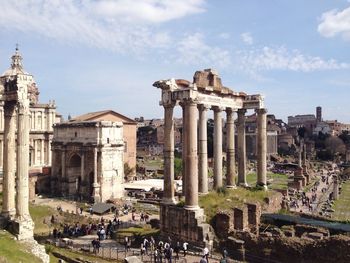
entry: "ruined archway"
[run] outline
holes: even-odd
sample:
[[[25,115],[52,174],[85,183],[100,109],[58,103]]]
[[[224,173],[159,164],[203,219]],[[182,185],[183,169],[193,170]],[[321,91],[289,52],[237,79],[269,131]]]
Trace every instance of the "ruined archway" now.
[[[70,157],[67,168],[68,189],[68,195],[72,197],[77,196],[78,196],[81,182],[81,157],[77,154],[75,153]]]

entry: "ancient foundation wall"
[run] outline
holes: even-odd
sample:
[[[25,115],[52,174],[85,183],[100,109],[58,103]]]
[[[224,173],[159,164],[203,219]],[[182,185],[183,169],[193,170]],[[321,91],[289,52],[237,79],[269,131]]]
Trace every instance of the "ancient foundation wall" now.
[[[161,235],[166,236],[171,236],[173,240],[186,241],[196,246],[201,247],[206,246],[210,248],[212,247],[213,239],[213,232],[210,225],[205,222],[204,209],[188,210],[174,205],[170,205],[160,204],[160,225]]]

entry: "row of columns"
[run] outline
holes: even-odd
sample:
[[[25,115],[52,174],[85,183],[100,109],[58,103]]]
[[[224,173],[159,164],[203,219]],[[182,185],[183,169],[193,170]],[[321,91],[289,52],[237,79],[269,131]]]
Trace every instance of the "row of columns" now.
[[[4,173],[3,180],[3,205],[1,215],[10,219],[16,219],[20,221],[27,220],[31,221],[29,211],[29,159],[29,130],[28,123],[29,117],[28,104],[14,101],[6,101],[4,107],[5,122],[4,133],[4,152],[6,153],[3,158],[3,169]],[[16,119],[17,121],[17,144],[16,141]]]
[[[183,111],[183,140],[182,144],[183,176],[183,192],[185,196],[185,207],[188,209],[196,209],[198,206],[198,193],[208,193],[208,169],[207,146],[207,110],[211,107],[203,104],[199,105],[191,100],[181,103]],[[235,133],[234,126],[233,109],[214,106],[212,108],[214,112],[214,190],[223,186],[222,161],[222,119],[221,115],[222,111],[226,110],[227,144],[226,149],[227,161],[226,188],[235,188],[236,167],[235,166],[235,144],[234,139]],[[173,112],[174,104],[164,105],[164,182],[163,203],[175,203],[174,188],[174,129]],[[266,189],[266,109],[257,109],[258,120],[257,151],[257,184]],[[243,186],[247,186],[246,175],[246,154],[245,131],[245,117],[246,109],[238,109],[238,181],[238,185]],[[198,127],[198,138],[197,135],[197,111],[199,116]]]

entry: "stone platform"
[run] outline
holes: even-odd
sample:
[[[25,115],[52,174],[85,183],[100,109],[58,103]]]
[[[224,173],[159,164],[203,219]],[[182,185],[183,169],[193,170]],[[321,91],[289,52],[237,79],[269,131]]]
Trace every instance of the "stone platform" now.
[[[160,225],[161,235],[165,237],[170,236],[173,240],[187,242],[199,247],[208,247],[210,250],[213,246],[214,232],[210,225],[206,223],[206,217],[203,209],[199,208],[194,210],[188,210],[183,207],[175,206],[177,205],[160,204]]]

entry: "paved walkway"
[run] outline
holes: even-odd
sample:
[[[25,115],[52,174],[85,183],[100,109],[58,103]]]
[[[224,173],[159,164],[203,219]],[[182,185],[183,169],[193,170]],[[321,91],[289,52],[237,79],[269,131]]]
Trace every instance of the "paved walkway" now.
[[[298,207],[294,207],[290,209],[293,211],[300,212],[307,214],[317,214],[320,210],[322,202],[323,203],[327,201],[329,197],[329,195],[333,190],[333,177],[332,175],[328,175],[328,172],[333,173],[333,171],[323,170],[315,175],[319,179],[318,182],[319,182],[317,186],[315,186],[316,191],[313,192],[311,187],[310,190],[306,192],[306,196],[309,198],[312,209],[310,210],[308,206],[302,205],[302,200],[300,199],[297,200]],[[321,179],[323,174],[327,179],[328,176],[328,185],[326,180],[323,182]],[[317,195],[316,199],[312,202],[312,197],[313,193]],[[324,188],[328,189],[327,190],[326,192],[322,192],[323,187]]]
[[[80,214],[80,209],[79,211],[80,203],[73,201],[64,200],[52,198],[43,198],[37,197],[34,199],[34,203],[40,205],[46,205],[55,209],[59,206],[60,206],[63,211],[67,211],[71,212],[72,211],[76,213]],[[118,217],[121,221],[126,222],[131,222],[132,217],[131,213],[126,214],[128,215],[122,215]],[[98,220],[103,216],[98,215],[94,214],[92,216],[89,212],[83,211],[81,215],[93,218]],[[115,213],[108,213],[110,214],[103,215],[104,220],[113,220],[115,215],[113,214]],[[155,218],[159,219],[159,215],[158,215],[153,214],[149,216],[149,220]],[[136,214],[136,220],[134,220],[139,222],[140,218],[139,214]]]

